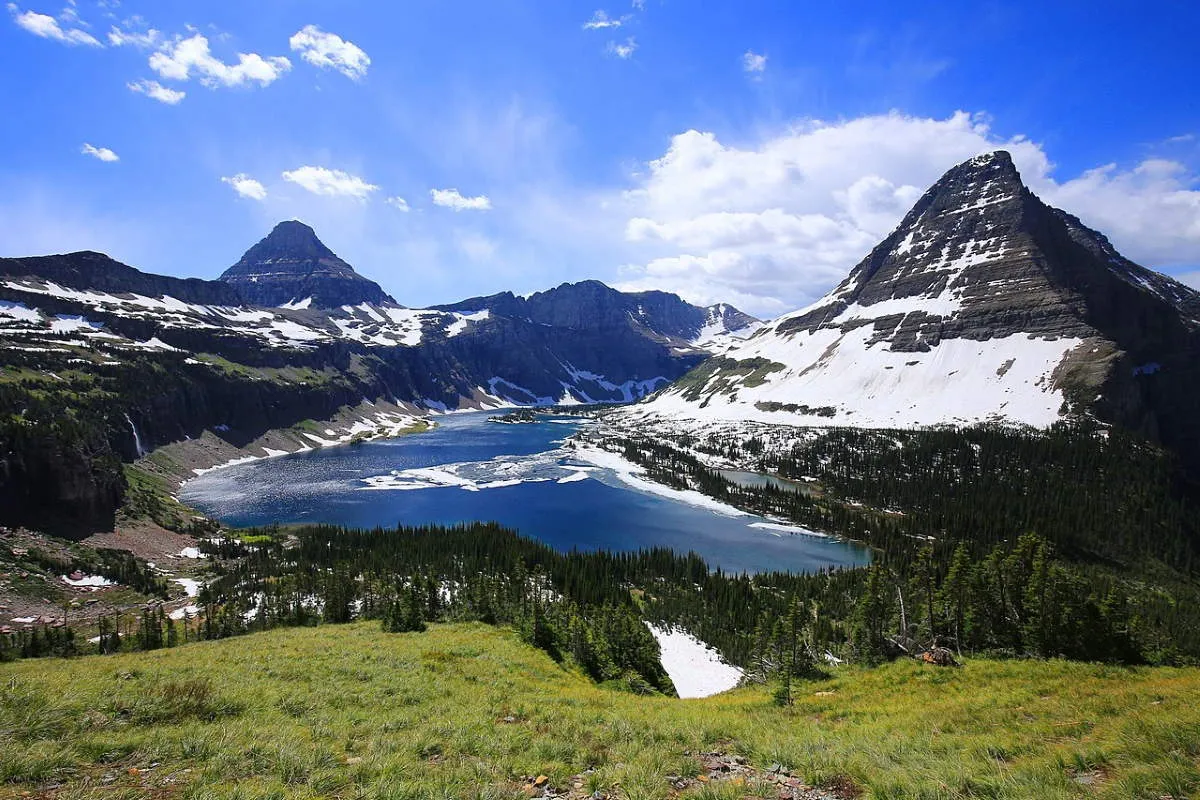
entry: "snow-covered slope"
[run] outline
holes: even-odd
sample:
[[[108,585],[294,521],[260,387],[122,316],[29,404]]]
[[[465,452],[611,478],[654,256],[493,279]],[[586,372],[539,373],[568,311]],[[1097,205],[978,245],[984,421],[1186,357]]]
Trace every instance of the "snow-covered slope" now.
[[[982,155],[951,169],[918,202],[898,228],[867,256],[836,289],[808,308],[780,317],[628,413],[636,417],[750,420],[797,425],[847,425],[875,428],[977,423],[992,420],[1048,426],[1069,410],[1095,407],[1111,416],[1180,415],[1179,401],[1197,387],[1195,357],[1200,346],[1200,294],[1122,258],[1105,238],[1069,215],[1046,206],[1025,188],[1007,152]]]
[[[762,326],[762,322],[727,304],[719,303],[704,309],[706,315],[704,324],[689,341],[695,346],[716,353],[723,352],[733,345],[750,337]]]
[[[25,301],[0,305],[0,333],[7,338],[19,336],[36,346],[51,347],[62,344],[57,334],[70,332],[89,341],[108,341],[116,347],[123,337],[105,328],[104,319],[141,320],[158,328],[208,332],[252,338],[269,348],[311,349],[322,343],[348,340],[372,347],[417,346],[425,335],[456,336],[487,317],[486,313],[469,315],[447,312],[408,309],[392,304],[373,305],[369,303],[311,312],[304,300],[276,308],[204,305],[186,302],[170,296],[150,297],[137,294],[72,289],[36,277],[0,278],[0,288]],[[80,315],[65,318],[37,308],[40,302],[79,304]],[[68,318],[77,322],[68,329],[62,321]]]

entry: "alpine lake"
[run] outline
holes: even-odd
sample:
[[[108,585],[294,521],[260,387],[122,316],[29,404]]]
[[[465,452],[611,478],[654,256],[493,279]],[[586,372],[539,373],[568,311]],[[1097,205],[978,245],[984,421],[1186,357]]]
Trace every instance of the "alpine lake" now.
[[[357,528],[494,521],[560,549],[626,551],[657,547],[698,554],[712,567],[735,573],[776,571],[813,572],[828,568],[859,566],[870,562],[870,551],[860,544],[810,533],[654,485],[618,467],[591,464],[573,451],[565,440],[589,421],[573,417],[540,416],[533,423],[501,424],[487,420],[494,412],[471,412],[436,416],[437,426],[427,432],[397,438],[319,449],[229,466],[200,475],[183,485],[180,500],[235,528],[298,523],[325,523]]]

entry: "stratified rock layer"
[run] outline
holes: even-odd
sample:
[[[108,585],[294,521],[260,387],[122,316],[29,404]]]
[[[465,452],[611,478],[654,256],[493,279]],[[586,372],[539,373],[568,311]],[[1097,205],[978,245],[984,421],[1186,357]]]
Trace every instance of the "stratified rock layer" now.
[[[312,228],[298,221],[280,222],[269,235],[248,250],[239,262],[224,272],[218,279],[235,287],[244,304],[269,307],[290,304],[304,304],[308,307],[327,308],[365,303],[395,302],[376,283],[356,273],[352,267],[321,242]]]

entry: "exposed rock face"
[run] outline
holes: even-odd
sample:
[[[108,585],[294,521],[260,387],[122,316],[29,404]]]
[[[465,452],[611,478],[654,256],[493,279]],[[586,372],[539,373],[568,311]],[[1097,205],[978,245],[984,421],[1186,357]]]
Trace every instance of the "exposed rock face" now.
[[[590,280],[576,283],[565,283],[555,288],[534,294],[525,300],[507,292],[486,297],[473,298],[438,308],[443,310],[469,312],[487,309],[496,315],[526,319],[534,323],[577,330],[608,332],[632,328],[650,337],[685,344],[706,342],[720,335],[749,335],[761,322],[725,303],[705,308],[689,304],[676,295],[659,291],[628,293],[620,292],[598,281]]]
[[[886,427],[1002,420],[1047,426],[1069,410],[1085,410],[1153,436],[1200,460],[1200,416],[1186,410],[1200,391],[1200,293],[1122,258],[1105,238],[1067,213],[1045,205],[1025,187],[1008,153],[999,151],[974,158],[948,171],[916,204],[900,224],[830,293],[809,308],[776,320],[717,360],[704,365],[644,408],[646,413],[756,419],[792,424]]]
[[[1024,186],[1008,152],[999,151],[970,160],[947,172],[917,203],[897,229],[875,248],[830,295],[806,313],[793,316],[778,327],[779,332],[814,331],[835,322],[845,329],[870,321],[891,350],[927,351],[941,339],[962,338],[985,340],[1021,333],[1042,337],[1088,337],[1105,323],[1121,325],[1110,298],[1124,293],[1121,284],[1146,291],[1148,302],[1163,304],[1171,316],[1185,316],[1194,328],[1200,309],[1198,294],[1179,283],[1121,258],[1104,236],[1087,228],[1071,215],[1045,205]]]
[[[248,250],[239,262],[224,272],[218,279],[235,287],[244,304],[269,307],[303,303],[306,299],[310,307],[327,308],[364,303],[394,302],[379,285],[358,274],[319,240],[312,228],[298,221],[280,222],[269,235]]]

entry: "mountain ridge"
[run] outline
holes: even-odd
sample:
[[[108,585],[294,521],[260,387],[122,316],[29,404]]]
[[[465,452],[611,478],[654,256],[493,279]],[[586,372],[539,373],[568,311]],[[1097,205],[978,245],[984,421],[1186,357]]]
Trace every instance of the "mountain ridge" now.
[[[735,337],[762,323],[757,319],[725,303],[704,307],[692,305],[673,293],[661,291],[621,292],[595,279],[566,283],[522,297],[506,292],[430,307],[438,310],[461,311],[487,310],[507,316],[522,317],[536,323],[573,328],[604,329],[633,322],[660,336],[694,342],[711,340],[719,332]]]

